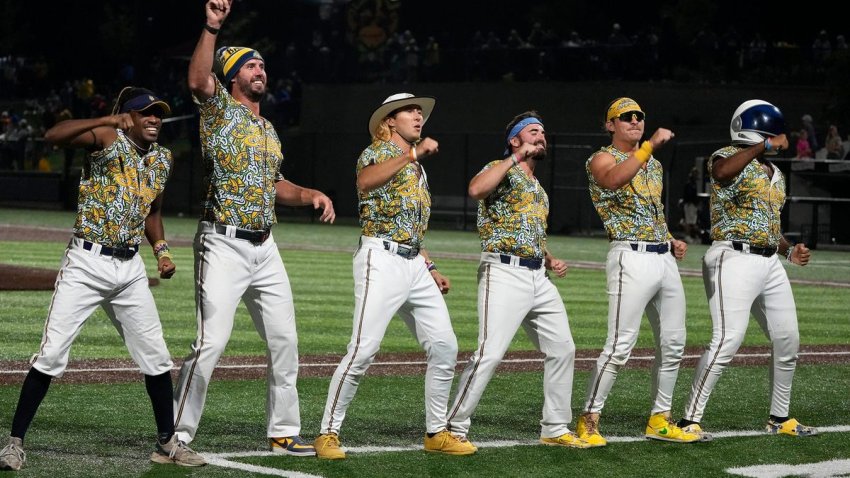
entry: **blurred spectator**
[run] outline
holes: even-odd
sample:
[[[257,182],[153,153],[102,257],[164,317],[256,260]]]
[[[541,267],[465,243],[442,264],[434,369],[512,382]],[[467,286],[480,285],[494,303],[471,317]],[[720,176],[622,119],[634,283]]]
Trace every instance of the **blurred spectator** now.
[[[809,140],[809,136],[808,132],[805,128],[800,130],[796,145],[796,158],[801,160],[806,159],[814,159],[814,153],[811,147]]]
[[[813,42],[812,47],[812,58],[816,73],[820,74],[824,73],[826,65],[830,58],[831,54],[831,44],[826,30],[821,30],[820,32]]]
[[[433,36],[429,36],[425,45],[422,66],[423,64],[423,76],[425,81],[433,81],[439,79],[440,55],[440,48],[438,43]]]
[[[825,141],[827,154],[827,159],[843,159],[845,154],[843,143],[836,125],[830,125]]]
[[[579,48],[584,46],[584,42],[577,31],[573,30],[570,34],[569,38],[563,42],[562,46],[569,48]]]
[[[420,66],[420,52],[418,44],[415,38],[409,30],[405,32],[404,56],[406,69],[405,74],[405,83],[412,83],[418,81],[418,73]]]
[[[807,131],[808,135],[808,142],[812,151],[818,151],[820,147],[814,125],[814,120],[810,114],[804,114],[801,118],[803,128]]]
[[[701,242],[698,218],[700,201],[697,188],[698,169],[694,166],[690,172],[684,188],[683,195],[680,201],[683,216],[680,223],[684,232],[685,236],[684,240],[689,243],[697,243]]]

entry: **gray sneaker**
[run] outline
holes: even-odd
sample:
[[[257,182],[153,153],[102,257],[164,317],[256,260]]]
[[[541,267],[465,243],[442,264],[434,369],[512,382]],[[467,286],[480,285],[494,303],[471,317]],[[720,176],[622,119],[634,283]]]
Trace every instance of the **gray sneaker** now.
[[[176,464],[182,466],[196,467],[206,465],[206,462],[202,456],[190,448],[182,441],[178,440],[177,434],[174,434],[169,441],[164,444],[157,442],[155,451],[151,454],[150,458],[152,462],[163,464]]]
[[[0,452],[0,470],[9,470],[16,471],[22,468],[26,461],[26,455],[22,447],[22,439],[10,436],[7,444]]]

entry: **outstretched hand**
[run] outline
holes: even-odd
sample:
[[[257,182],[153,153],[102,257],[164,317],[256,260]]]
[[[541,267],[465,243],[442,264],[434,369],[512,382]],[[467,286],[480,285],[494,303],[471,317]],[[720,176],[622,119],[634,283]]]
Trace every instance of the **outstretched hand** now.
[[[319,193],[314,196],[312,202],[314,209],[324,209],[319,219],[322,222],[334,223],[335,217],[335,213],[332,201],[325,194]]]

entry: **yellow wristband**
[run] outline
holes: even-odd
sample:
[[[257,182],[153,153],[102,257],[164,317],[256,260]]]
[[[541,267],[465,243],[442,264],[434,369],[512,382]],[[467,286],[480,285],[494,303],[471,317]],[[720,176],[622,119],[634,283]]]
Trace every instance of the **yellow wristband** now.
[[[411,146],[409,149],[411,160],[411,162],[414,162],[418,160],[418,158],[415,146]]]
[[[161,252],[156,256],[157,260],[158,261],[164,258],[167,258],[173,262],[173,257],[171,253],[166,251],[165,252]]]
[[[653,150],[652,144],[648,141],[644,141],[639,149],[635,153],[635,157],[641,161],[641,162],[646,163],[650,158],[652,154]]]

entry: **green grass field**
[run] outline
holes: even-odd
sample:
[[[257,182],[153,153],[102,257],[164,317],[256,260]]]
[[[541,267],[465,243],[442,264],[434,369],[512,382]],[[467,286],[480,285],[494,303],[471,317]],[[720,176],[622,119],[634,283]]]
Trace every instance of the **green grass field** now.
[[[430,456],[420,451],[356,453],[340,464],[284,457],[244,457],[231,459],[240,463],[319,476],[588,476],[645,476],[649,474],[723,476],[727,467],[774,463],[798,464],[850,458],[850,433],[843,431],[803,440],[763,436],[723,438],[711,443],[684,446],[640,441],[614,443],[603,449],[579,451],[536,446],[484,447],[473,457]],[[27,437],[29,467],[15,476],[262,476],[266,475],[212,465],[193,470],[149,464],[146,457],[152,446],[153,422],[143,384],[72,385],[56,380]],[[274,229],[294,290],[301,354],[342,354],[351,332],[352,295],[351,260],[359,232],[355,226],[282,223]],[[345,447],[421,445],[423,421],[422,377],[366,377],[349,412],[342,436]],[[216,381],[211,385],[207,408],[194,447],[207,454],[264,450],[264,385],[263,381]],[[471,437],[476,441],[516,440],[531,444],[537,437],[542,394],[542,373],[502,373],[491,382],[473,422]],[[475,272],[478,242],[475,232],[430,231],[426,244],[453,285],[447,300],[463,359],[474,349],[477,336]],[[763,425],[768,409],[768,367],[737,367],[726,371],[709,405],[704,423],[711,431],[755,431]],[[792,412],[805,423],[820,426],[850,426],[850,365],[811,365],[802,360],[795,381]],[[605,340],[607,306],[604,271],[573,266],[566,279],[554,280],[564,298],[577,348],[598,351]],[[803,345],[850,345],[849,288],[794,284]],[[0,291],[0,360],[16,361],[22,369],[37,347],[50,298],[50,291],[16,292]],[[174,247],[177,276],[153,288],[171,355],[182,358],[195,335],[191,246]],[[622,372],[606,406],[602,432],[613,437],[640,436],[649,406],[649,372],[629,367]],[[72,359],[129,357],[105,314],[98,311],[88,322],[72,350]],[[0,263],[57,268],[66,243],[0,241]],[[850,283],[850,253],[817,251],[808,267],[787,267],[792,280]],[[688,346],[704,346],[710,337],[710,322],[701,277],[683,276],[688,306]],[[312,439],[317,434],[329,378],[304,378],[299,380],[304,438]],[[608,244],[601,239],[556,236],[549,238],[552,252],[570,262],[604,262]],[[74,213],[0,209],[0,225],[30,225],[70,230]],[[264,355],[264,349],[243,306],[240,310],[226,356]],[[419,351],[418,346],[400,321],[392,321],[381,352]],[[8,430],[20,387],[0,385],[0,431]],[[165,227],[172,242],[192,239],[197,220],[167,217]],[[680,414],[693,370],[682,369],[673,414]],[[705,246],[694,245],[680,269],[698,272]],[[588,374],[579,371],[574,385],[573,410],[582,404]],[[768,344],[756,323],[751,324],[745,345]],[[652,347],[652,334],[645,324],[637,347]],[[513,350],[533,349],[521,331],[512,345]],[[149,249],[144,249],[150,277],[156,276]]]

